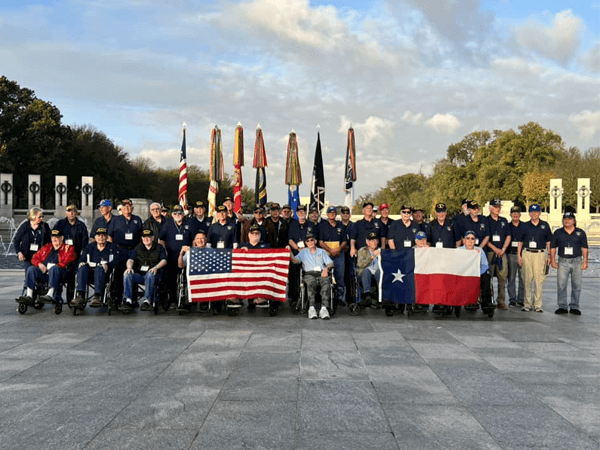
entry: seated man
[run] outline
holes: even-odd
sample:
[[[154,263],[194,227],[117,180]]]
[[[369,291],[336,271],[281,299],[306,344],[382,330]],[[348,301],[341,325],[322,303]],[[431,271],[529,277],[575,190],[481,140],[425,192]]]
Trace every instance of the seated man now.
[[[429,245],[427,239],[427,234],[423,231],[419,231],[415,236],[415,247],[418,248],[425,248],[429,247]]]
[[[366,238],[366,246],[358,250],[357,257],[357,268],[358,276],[362,286],[362,306],[372,306],[371,286],[374,279],[377,284],[381,278],[380,259],[381,252],[378,247],[380,240],[376,232],[370,232]]]
[[[330,317],[328,310],[330,300],[331,280],[329,274],[334,265],[332,260],[323,249],[316,247],[316,239],[313,234],[307,233],[305,241],[307,247],[299,252],[297,256],[290,254],[292,262],[297,264],[302,263],[303,273],[304,271],[303,279],[306,284],[306,288],[309,306],[308,315],[308,319],[316,319],[317,315],[315,307],[315,299],[316,289],[320,287],[322,305],[319,314],[320,319],[328,320]]]
[[[123,312],[130,312],[133,308],[133,290],[139,283],[145,283],[145,295],[141,300],[140,310],[147,311],[152,309],[152,300],[154,299],[159,270],[166,266],[167,260],[165,248],[154,242],[154,235],[153,231],[149,229],[142,230],[142,242],[133,249],[129,254],[129,258],[126,263],[126,270],[124,274],[124,291]]]
[[[34,303],[33,294],[36,282],[42,282],[47,283],[49,288],[47,294],[39,299],[44,303],[55,303],[57,295],[61,295],[62,285],[66,280],[68,270],[67,266],[76,259],[75,250],[73,246],[64,243],[64,237],[61,230],[56,229],[51,231],[51,242],[45,245],[32,257],[31,266],[28,267],[26,274],[26,295],[19,297],[18,302],[33,306]]]
[[[475,245],[477,237],[475,231],[467,230],[464,235],[463,240],[464,245],[458,248],[473,251],[478,251],[480,254],[480,295],[482,308],[488,308],[492,307],[491,278],[488,269],[488,260],[481,247]]]
[[[261,229],[259,225],[254,223],[249,227],[248,236],[249,242],[245,242],[240,245],[239,249],[266,249],[271,248],[270,243],[261,242]],[[267,303],[267,301],[263,299],[258,298],[251,300],[249,300],[248,309],[253,310],[256,305],[262,305]],[[275,302],[276,306],[279,303]]]
[[[189,251],[191,247],[184,245],[181,249],[179,253],[178,260],[178,266],[180,269],[184,269],[188,266],[190,257]],[[207,239],[205,231],[200,228],[195,235],[192,243],[192,247],[197,248],[205,248],[207,243]],[[191,309],[191,304],[187,303],[182,305],[181,304],[177,306],[177,311],[180,313],[189,313]],[[200,311],[208,309],[208,302],[200,302],[203,304],[199,305]]]
[[[76,296],[71,302],[71,306],[80,307],[84,305],[87,299],[86,297],[88,280],[91,272],[93,272],[94,283],[94,294],[90,306],[96,308],[102,306],[102,296],[106,283],[106,277],[109,271],[113,269],[118,263],[117,250],[115,246],[107,241],[107,228],[97,228],[94,237],[95,242],[89,244],[85,247],[79,260],[79,265],[77,271],[77,291]]]

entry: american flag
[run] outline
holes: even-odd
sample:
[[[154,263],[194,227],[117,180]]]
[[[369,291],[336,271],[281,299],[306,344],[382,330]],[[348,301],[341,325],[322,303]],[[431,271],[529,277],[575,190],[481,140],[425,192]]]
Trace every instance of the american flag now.
[[[183,138],[180,157],[179,178],[179,187],[178,198],[179,204],[185,208],[187,207],[187,174],[186,151],[186,133],[185,125],[184,123],[183,132]]]
[[[245,299],[260,298],[281,301],[285,301],[290,258],[288,249],[262,249],[258,250],[230,249],[220,249],[206,248],[202,249],[192,248],[190,252],[190,262],[187,268],[188,290],[190,301],[195,302],[212,301],[232,299]]]

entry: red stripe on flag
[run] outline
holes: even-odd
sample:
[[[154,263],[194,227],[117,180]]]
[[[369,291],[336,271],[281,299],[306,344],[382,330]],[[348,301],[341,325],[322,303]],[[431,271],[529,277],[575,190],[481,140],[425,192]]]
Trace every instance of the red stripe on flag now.
[[[419,274],[415,273],[416,295],[416,304],[438,304],[450,306],[463,306],[469,304],[476,303],[478,299],[480,287],[480,277],[469,277],[446,274]]]

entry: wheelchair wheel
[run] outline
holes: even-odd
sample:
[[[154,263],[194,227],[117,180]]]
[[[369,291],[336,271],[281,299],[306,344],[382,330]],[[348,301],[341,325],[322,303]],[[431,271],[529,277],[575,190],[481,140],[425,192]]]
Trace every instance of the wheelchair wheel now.
[[[24,314],[27,312],[28,308],[28,306],[27,305],[23,303],[20,303],[19,302],[17,312],[18,310],[19,314]]]
[[[359,314],[360,310],[360,306],[356,303],[350,303],[348,306],[349,315],[356,316]]]
[[[240,308],[227,308],[227,315],[230,317],[234,317],[238,316]]]
[[[41,310],[44,306],[44,303],[39,302],[37,299],[34,302],[33,308],[37,310]]]
[[[277,315],[278,311],[277,305],[270,304],[269,306],[268,313],[270,317],[274,317]]]
[[[298,309],[298,302],[296,301],[292,301],[290,304],[290,308],[292,313],[296,315],[298,315],[300,311]]]
[[[78,307],[75,307],[71,308],[72,310],[73,317],[74,316],[78,315],[77,314]]]
[[[62,303],[58,302],[55,305],[55,309],[54,311],[56,315],[60,315],[62,313],[62,309],[63,309]]]

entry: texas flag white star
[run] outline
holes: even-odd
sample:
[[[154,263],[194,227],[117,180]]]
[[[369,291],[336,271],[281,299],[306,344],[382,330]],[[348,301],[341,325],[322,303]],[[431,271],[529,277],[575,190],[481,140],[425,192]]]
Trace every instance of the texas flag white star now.
[[[403,283],[403,277],[407,275],[401,273],[400,269],[398,269],[396,273],[393,274],[394,278],[394,279],[392,282],[392,283],[398,281],[399,281]]]

